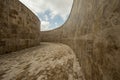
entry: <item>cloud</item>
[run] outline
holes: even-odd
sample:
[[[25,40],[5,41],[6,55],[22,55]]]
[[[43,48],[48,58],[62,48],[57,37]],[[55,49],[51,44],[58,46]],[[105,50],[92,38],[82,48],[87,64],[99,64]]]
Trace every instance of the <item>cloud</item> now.
[[[44,15],[44,20],[42,19],[40,19],[42,23],[43,22],[45,21],[50,22],[49,20],[51,20],[55,18],[57,16],[59,16],[65,21],[70,13],[73,1],[74,0],[19,0],[23,3],[29,8],[40,18],[39,14],[44,14],[44,11],[45,13],[48,9],[50,11],[49,16],[50,14],[49,18],[48,15]],[[42,27],[46,27],[42,25],[41,27]],[[46,28],[48,27],[47,25]],[[45,28],[41,28],[43,29]]]
[[[47,21],[41,21],[41,27],[42,25],[41,30],[44,31],[49,30],[49,25],[51,24]]]
[[[57,21],[56,23],[55,21],[55,25],[58,25]]]
[[[64,18],[68,15],[71,9],[72,4],[73,0],[19,0],[22,2],[27,6],[34,12],[37,14],[44,12],[49,9],[50,11],[51,9],[51,16],[54,17],[55,15],[59,15]]]
[[[52,17],[49,18],[54,19],[55,15],[56,17],[58,13],[56,11],[52,11],[49,15]]]

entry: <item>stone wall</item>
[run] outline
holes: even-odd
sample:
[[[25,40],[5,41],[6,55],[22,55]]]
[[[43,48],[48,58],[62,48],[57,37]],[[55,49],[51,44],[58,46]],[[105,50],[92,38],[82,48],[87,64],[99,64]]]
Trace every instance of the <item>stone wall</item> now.
[[[65,24],[59,28],[54,30],[41,32],[41,41],[57,42],[61,42],[66,44],[70,46],[75,52],[78,58],[83,71],[85,76],[86,80],[120,80],[120,0],[74,0],[73,7],[69,18]]]
[[[0,54],[8,53],[14,51],[30,47],[35,46],[40,44],[40,38],[39,40],[40,32],[40,22],[38,18],[26,7],[20,2],[17,0],[0,0]]]

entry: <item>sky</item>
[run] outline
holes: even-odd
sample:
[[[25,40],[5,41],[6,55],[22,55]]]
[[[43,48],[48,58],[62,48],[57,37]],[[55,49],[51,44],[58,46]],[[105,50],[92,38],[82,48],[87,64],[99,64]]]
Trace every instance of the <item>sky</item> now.
[[[46,31],[54,29],[61,26],[66,21],[69,16],[72,6],[73,2],[73,0],[19,0],[24,4],[37,15],[41,22],[41,31]]]

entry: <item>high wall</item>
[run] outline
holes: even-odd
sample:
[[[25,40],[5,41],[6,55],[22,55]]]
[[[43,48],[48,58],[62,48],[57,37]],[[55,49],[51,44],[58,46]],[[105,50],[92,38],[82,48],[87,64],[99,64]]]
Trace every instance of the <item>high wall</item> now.
[[[69,18],[65,24],[59,28],[54,30],[41,32],[41,41],[61,42],[69,45],[75,52],[78,58],[86,79],[87,80],[120,80],[120,0],[74,0],[73,7]]]
[[[39,40],[40,32],[40,22],[39,20],[30,10],[17,0],[0,0],[0,54],[8,53],[14,51],[26,48],[33,46],[39,45],[40,43],[40,38]]]

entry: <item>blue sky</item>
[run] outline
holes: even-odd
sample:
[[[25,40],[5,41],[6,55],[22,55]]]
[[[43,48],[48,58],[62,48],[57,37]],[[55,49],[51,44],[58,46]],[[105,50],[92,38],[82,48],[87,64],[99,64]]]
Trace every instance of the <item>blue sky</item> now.
[[[67,19],[70,13],[72,6],[73,0],[19,0],[24,4],[36,14],[39,18],[41,22],[41,31],[45,31],[54,29],[61,26]]]

